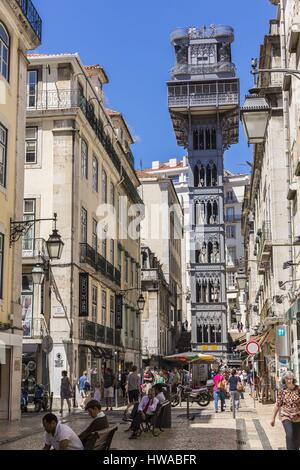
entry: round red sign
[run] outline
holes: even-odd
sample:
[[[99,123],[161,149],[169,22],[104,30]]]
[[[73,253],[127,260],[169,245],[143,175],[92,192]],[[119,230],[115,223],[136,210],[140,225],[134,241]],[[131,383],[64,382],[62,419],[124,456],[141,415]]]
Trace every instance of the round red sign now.
[[[250,355],[255,355],[259,353],[260,351],[260,346],[258,342],[254,340],[250,340],[246,345],[246,352]]]

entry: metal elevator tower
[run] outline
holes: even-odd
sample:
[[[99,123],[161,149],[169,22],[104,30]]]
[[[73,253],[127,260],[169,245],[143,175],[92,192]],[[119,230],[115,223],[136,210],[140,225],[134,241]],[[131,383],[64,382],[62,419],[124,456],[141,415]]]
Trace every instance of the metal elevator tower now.
[[[231,44],[234,39],[234,31],[230,26],[213,25],[208,28],[176,29],[171,35],[171,42],[174,47],[176,56],[176,64],[171,73],[171,80],[167,82],[168,92],[168,106],[178,144],[187,149],[189,166],[189,207],[190,225],[188,234],[190,243],[187,267],[189,271],[189,283],[191,292],[192,338],[192,350],[211,352],[220,356],[227,350],[226,261],[225,244],[224,207],[224,189],[223,184],[224,166],[223,161],[224,151],[238,140],[239,84],[234,65],[231,60]]]

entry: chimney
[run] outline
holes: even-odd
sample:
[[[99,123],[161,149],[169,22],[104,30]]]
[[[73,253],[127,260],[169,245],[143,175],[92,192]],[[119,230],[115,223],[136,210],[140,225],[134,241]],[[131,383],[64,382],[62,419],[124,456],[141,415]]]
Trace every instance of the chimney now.
[[[174,159],[169,159],[169,166],[172,167],[176,167],[177,165],[177,160],[176,158]]]
[[[153,171],[155,169],[159,169],[160,165],[160,162],[158,161],[152,161],[152,167]]]

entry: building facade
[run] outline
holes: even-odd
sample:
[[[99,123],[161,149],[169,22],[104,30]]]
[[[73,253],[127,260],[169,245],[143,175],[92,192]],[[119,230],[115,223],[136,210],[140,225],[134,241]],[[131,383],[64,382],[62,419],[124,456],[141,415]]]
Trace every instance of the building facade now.
[[[243,231],[245,239],[246,253],[246,272],[248,277],[247,320],[250,335],[255,337],[260,344],[261,352],[256,357],[255,366],[261,375],[267,374],[270,387],[270,393],[275,390],[276,376],[282,375],[282,370],[287,366],[286,357],[281,357],[276,345],[276,335],[278,328],[286,325],[285,313],[290,305],[291,293],[287,294],[291,279],[291,274],[284,264],[291,259],[293,249],[292,244],[291,221],[291,202],[287,199],[289,187],[289,177],[285,150],[283,101],[282,86],[282,74],[275,71],[281,66],[280,27],[278,20],[271,20],[269,32],[260,48],[259,67],[265,69],[273,69],[274,73],[263,73],[259,75],[256,90],[265,96],[272,108],[266,134],[265,143],[254,144],[253,166],[250,185],[245,197],[243,211]],[[283,285],[285,290],[281,289]]]
[[[85,67],[77,54],[29,55],[25,175],[24,218],[50,218],[57,212],[57,227],[65,245],[61,259],[50,263],[50,269],[46,270],[43,284],[39,286],[32,284],[32,269],[38,263],[48,261],[44,246],[51,228],[51,222],[40,222],[23,237],[23,329],[24,333],[23,360],[25,370],[29,371],[32,385],[37,381],[48,382],[56,400],[59,396],[61,372],[67,370],[74,385],[84,370],[92,374],[91,380],[99,379],[102,368],[111,366],[118,375],[125,366],[133,364],[140,365],[140,323],[137,306],[140,286],[140,239],[127,236],[130,218],[127,211],[135,204],[142,204],[136,189],[139,184],[130,147],[133,141],[125,121],[120,113],[105,108],[103,102],[103,86],[108,80],[104,70],[98,65]],[[53,349],[45,353],[41,345],[46,335],[53,339]]]
[[[138,172],[141,185],[139,189],[140,195],[145,205],[145,215],[141,223],[141,239],[142,243],[151,249],[161,264],[161,268],[170,290],[168,319],[169,329],[164,328],[161,337],[161,343],[170,353],[175,351],[176,345],[180,335],[182,327],[182,299],[183,293],[182,289],[181,262],[182,223],[183,216],[181,207],[172,181],[168,178],[157,177],[143,172]]]
[[[249,183],[250,175],[242,174],[235,174],[225,169],[224,176],[224,204],[226,259],[226,278],[228,330],[232,340],[236,339],[239,335],[245,331],[246,319],[246,301],[244,289],[239,289],[237,282],[237,275],[244,270],[245,251],[243,234],[242,233],[242,212],[245,190]]]
[[[170,317],[170,298],[171,294],[168,283],[167,283],[159,260],[151,250],[146,246],[141,246],[141,285],[145,302],[144,310],[142,314],[141,324],[142,356],[145,363],[151,360],[151,366],[155,363],[159,364],[160,357],[170,354],[173,352],[170,348],[170,343],[168,342],[169,332],[171,328]]]
[[[22,332],[20,295],[21,289],[21,243],[17,241],[10,245],[10,219],[14,221],[22,220],[22,207],[24,176],[25,117],[26,109],[26,70],[27,66],[26,51],[34,49],[40,44],[41,36],[42,22],[31,1],[25,2],[14,0],[10,0],[0,3],[0,391],[0,419],[14,420],[20,418],[20,397],[22,354]]]
[[[224,214],[223,156],[224,150],[237,141],[238,129],[239,83],[231,57],[231,43],[234,38],[232,27],[213,26],[198,29],[194,28],[174,30],[170,38],[175,49],[176,57],[176,64],[173,70],[171,79],[168,83],[168,105],[178,144],[184,146],[188,153],[189,175],[189,204],[192,209],[192,221],[190,233],[190,268],[191,290],[192,342],[193,350],[213,352],[222,356],[227,349],[227,324],[225,235]]]

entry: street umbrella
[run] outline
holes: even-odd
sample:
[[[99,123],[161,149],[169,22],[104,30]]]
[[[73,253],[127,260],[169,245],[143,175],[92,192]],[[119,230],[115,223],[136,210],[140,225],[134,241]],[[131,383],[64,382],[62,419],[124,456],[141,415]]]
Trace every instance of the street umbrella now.
[[[184,364],[190,364],[211,363],[216,363],[219,361],[212,355],[208,354],[204,354],[196,352],[182,352],[184,353],[179,353],[172,355],[163,357],[166,361],[178,362]]]

